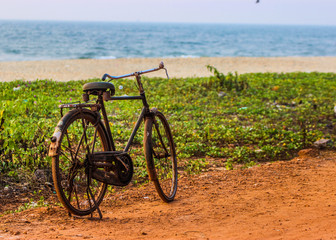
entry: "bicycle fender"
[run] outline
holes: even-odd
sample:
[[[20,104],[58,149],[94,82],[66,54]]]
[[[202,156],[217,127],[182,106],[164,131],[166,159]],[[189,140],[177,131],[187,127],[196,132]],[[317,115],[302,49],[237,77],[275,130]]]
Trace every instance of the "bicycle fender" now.
[[[51,140],[51,142],[49,148],[49,156],[51,157],[55,157],[57,154],[57,150],[59,146],[60,143],[61,133],[62,135],[63,121],[64,123],[63,118],[57,123],[57,127],[56,125],[55,130],[50,140]]]
[[[51,138],[51,143],[49,149],[49,156],[52,157],[56,156],[57,154],[57,150],[59,146],[59,143],[62,130],[63,124],[63,117],[58,123]]]

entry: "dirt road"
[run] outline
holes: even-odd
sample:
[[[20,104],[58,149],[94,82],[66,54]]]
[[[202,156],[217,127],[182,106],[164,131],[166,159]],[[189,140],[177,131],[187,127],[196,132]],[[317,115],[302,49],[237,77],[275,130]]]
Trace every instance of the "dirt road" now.
[[[265,164],[248,169],[227,171],[220,168],[195,176],[180,176],[177,200],[170,204],[166,204],[157,198],[154,187],[150,185],[139,188],[130,188],[115,195],[107,196],[101,207],[104,216],[103,220],[90,220],[86,218],[79,218],[69,217],[62,207],[55,206],[31,209],[18,213],[6,215],[0,218],[0,239],[132,239],[336,239],[336,152],[326,151],[318,153],[314,151],[302,151],[298,157],[290,161]]]

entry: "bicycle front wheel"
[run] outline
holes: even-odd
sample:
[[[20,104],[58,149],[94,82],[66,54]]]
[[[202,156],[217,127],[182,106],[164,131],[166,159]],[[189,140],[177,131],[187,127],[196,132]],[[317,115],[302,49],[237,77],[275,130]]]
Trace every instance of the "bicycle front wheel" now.
[[[56,154],[52,159],[52,171],[55,188],[58,198],[65,208],[73,214],[81,216],[87,215],[95,211],[103,199],[108,184],[102,183],[90,177],[90,170],[89,156],[95,152],[109,151],[109,144],[105,129],[102,123],[91,110],[83,109],[81,111],[77,110],[71,111],[62,118],[58,124],[55,131],[54,136],[59,134],[58,147]]]
[[[150,179],[154,182],[155,187],[159,195],[163,201],[168,202],[173,201],[177,190],[177,159],[173,139],[168,122],[162,113],[154,110],[153,117],[146,118],[145,124],[144,141],[144,148],[148,171]]]

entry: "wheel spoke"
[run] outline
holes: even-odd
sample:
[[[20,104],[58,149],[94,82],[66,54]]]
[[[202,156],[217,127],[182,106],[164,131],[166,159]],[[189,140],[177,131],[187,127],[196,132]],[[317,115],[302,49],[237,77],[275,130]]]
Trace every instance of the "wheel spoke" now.
[[[65,134],[67,138],[67,141],[68,143],[71,156],[71,157],[74,162],[73,154],[72,150],[70,149],[72,149],[70,140],[68,135],[68,131],[66,129]]]
[[[78,145],[75,153],[75,157],[77,157],[81,144],[83,140],[84,135],[84,131],[81,137],[80,141]]]
[[[86,146],[83,147],[86,148],[88,155],[90,152],[90,150],[88,144],[87,136],[86,131],[89,124],[88,123],[87,121],[86,124],[84,119],[82,119],[82,124],[84,129],[83,133],[84,137],[84,139]]]
[[[162,145],[162,146],[164,149],[167,155],[169,155],[168,151],[163,141],[160,131],[159,126],[156,120],[154,119],[155,128],[157,132],[158,137]]]
[[[75,186],[75,195],[78,208],[79,209],[81,209],[79,201],[77,191]]]
[[[70,162],[74,161],[68,157],[63,151],[60,151],[60,155],[64,156],[69,162]]]
[[[91,153],[95,152],[94,151],[96,141],[97,133],[97,128],[95,128],[94,137],[92,145],[92,149]]]

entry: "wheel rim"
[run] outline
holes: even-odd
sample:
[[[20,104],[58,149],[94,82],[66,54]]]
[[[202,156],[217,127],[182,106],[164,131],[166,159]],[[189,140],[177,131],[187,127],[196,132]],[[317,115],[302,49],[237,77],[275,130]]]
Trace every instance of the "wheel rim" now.
[[[89,177],[90,173],[90,164],[89,157],[90,153],[99,151],[99,152],[108,150],[107,140],[100,136],[104,135],[102,127],[98,124],[95,128],[94,118],[91,118],[86,114],[83,119],[79,117],[75,118],[63,131],[60,143],[58,158],[58,183],[59,193],[62,197],[61,201],[75,214],[82,215],[88,214],[96,209],[97,205],[101,202],[106,190],[106,185],[96,180]]]
[[[175,150],[169,129],[168,128],[161,116],[157,116],[153,122],[152,131],[152,153],[154,165],[156,173],[156,177],[160,187],[163,193],[167,199],[174,197],[176,190],[176,159]]]

